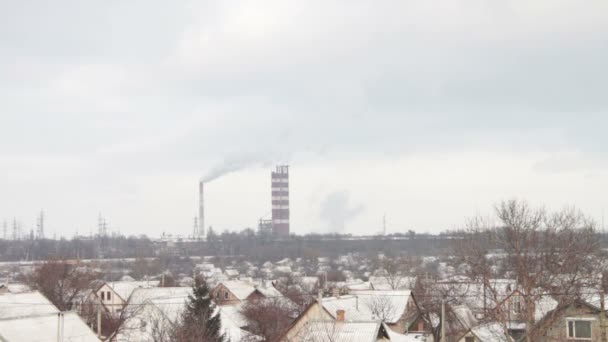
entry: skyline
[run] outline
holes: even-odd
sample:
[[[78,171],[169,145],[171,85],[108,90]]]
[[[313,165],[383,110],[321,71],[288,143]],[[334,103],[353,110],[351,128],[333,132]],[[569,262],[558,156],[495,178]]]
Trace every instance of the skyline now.
[[[388,233],[412,229],[434,233],[463,225],[467,217],[491,214],[494,203],[515,197],[555,209],[572,204],[601,223],[608,201],[608,141],[605,132],[608,122],[605,82],[608,77],[608,2],[534,1],[450,2],[387,1],[382,3],[310,1],[296,4],[270,0],[263,8],[251,0],[226,3],[186,1],[179,6],[158,1],[95,4],[66,1],[50,4],[32,2],[0,3],[0,221],[16,219],[35,229],[36,215],[44,208],[47,236],[95,231],[99,212],[107,218],[110,229],[119,228],[122,234],[158,236],[165,230],[189,234],[197,211],[198,180],[224,170],[234,171],[210,182],[206,189],[206,221],[218,231],[253,227],[270,211],[270,173],[275,164],[290,164],[291,230],[296,233],[319,232],[369,233],[382,230],[382,218],[386,213]]]

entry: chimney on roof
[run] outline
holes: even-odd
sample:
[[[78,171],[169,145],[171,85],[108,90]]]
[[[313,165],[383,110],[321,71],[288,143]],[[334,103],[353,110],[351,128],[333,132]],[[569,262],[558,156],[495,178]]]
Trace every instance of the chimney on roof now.
[[[336,313],[336,320],[339,322],[343,322],[345,319],[345,310],[337,310]]]

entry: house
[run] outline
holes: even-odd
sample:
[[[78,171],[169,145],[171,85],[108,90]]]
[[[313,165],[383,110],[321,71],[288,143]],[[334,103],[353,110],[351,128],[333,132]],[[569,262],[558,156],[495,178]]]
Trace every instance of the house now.
[[[369,322],[330,321],[308,321],[299,332],[290,338],[284,338],[280,341],[299,342],[347,342],[356,341],[367,342],[390,341],[390,337],[385,326],[380,322],[375,321]]]
[[[415,277],[404,276],[394,275],[382,275],[378,276],[370,276],[369,281],[370,285],[373,290],[409,290],[414,288],[416,283],[417,278]]]
[[[461,337],[456,341],[461,342],[511,342],[515,340],[508,334],[508,329],[505,329],[505,325],[498,322],[492,322],[488,323],[482,324],[473,328],[468,331]]]
[[[7,319],[0,319],[0,341],[7,342],[55,342],[59,340],[63,341],[86,342],[99,342],[101,341],[80,317],[74,312],[68,312],[60,315],[56,313],[30,316]]]
[[[226,269],[224,273],[227,277],[228,279],[233,280],[239,277],[239,271],[235,269]]]
[[[541,332],[542,337],[539,338],[539,342],[558,341],[600,341],[602,319],[608,322],[608,317],[605,311],[603,313],[599,307],[582,300],[577,300],[571,304],[547,314],[543,319],[536,323],[535,328]]]
[[[311,304],[298,316],[284,335],[285,340],[291,341],[309,322],[324,321],[370,322],[383,323],[392,330],[396,332],[402,332],[405,325],[404,319],[411,293],[408,291],[369,291],[371,292],[358,295],[350,295],[339,297],[332,297],[320,298]]]
[[[364,290],[360,290],[353,294],[359,301],[360,306],[358,310],[369,310],[371,314],[371,319],[379,319],[396,332],[403,333],[406,329],[406,320],[408,305],[411,307],[410,301],[411,297],[411,291],[407,290],[386,290],[382,291]]]
[[[192,288],[158,288],[154,289],[139,289],[134,292],[131,299],[134,303],[138,303],[132,317],[127,320],[125,329],[121,331],[117,337],[117,341],[121,342],[142,341],[168,340],[167,332],[169,328],[178,322],[192,293]],[[228,306],[217,307],[217,313],[221,318],[221,331],[231,341],[256,341],[256,337],[243,329],[248,324],[240,313],[240,306]]]
[[[80,318],[77,314],[72,312],[63,314],[43,295],[37,291],[16,293],[7,292],[0,294],[0,341],[4,342],[57,341],[58,332],[62,334],[63,340],[68,341],[89,342],[100,341],[95,334]]]
[[[117,282],[104,282],[95,289],[92,292],[89,296],[88,300],[97,303],[101,303],[107,311],[113,314],[117,314],[124,308],[133,292],[134,291],[139,288],[144,288],[157,287],[160,283],[157,281],[119,281]]]
[[[15,294],[7,292],[0,294],[0,320],[5,319],[54,314],[56,315],[60,311],[43,295],[37,291]]]
[[[268,297],[282,297],[282,294],[271,285],[265,286],[259,286],[250,281],[238,280],[233,280],[229,281],[224,281],[218,284],[211,292],[211,296],[218,305],[232,305],[239,304],[248,300],[253,300]]]

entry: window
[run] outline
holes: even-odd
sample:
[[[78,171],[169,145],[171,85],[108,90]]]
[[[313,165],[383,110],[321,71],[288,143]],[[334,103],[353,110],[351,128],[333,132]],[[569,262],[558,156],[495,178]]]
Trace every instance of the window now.
[[[512,299],[512,308],[513,312],[517,314],[521,313],[521,304],[520,297],[518,296],[514,296]]]
[[[101,299],[102,301],[105,300],[105,292],[103,291],[101,291]]]
[[[577,339],[587,339],[591,340],[592,335],[591,332],[591,321],[585,320],[569,320],[568,323],[568,338],[572,339],[576,338]]]
[[[465,337],[465,342],[475,342],[475,337],[469,336],[470,337]]]
[[[111,293],[109,290],[107,293],[107,299],[108,301],[111,300]]]
[[[224,292],[224,298],[227,299],[228,299],[228,292]]]

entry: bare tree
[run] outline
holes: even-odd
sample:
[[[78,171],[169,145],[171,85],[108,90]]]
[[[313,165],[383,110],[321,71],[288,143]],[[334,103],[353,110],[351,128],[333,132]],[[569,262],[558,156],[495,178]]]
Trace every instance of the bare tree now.
[[[411,280],[412,278],[408,276],[416,264],[416,260],[410,257],[386,258],[386,257],[378,261],[378,267],[382,277],[387,284],[392,290],[403,289],[411,289],[414,285]]]
[[[377,319],[379,319],[384,322],[391,321],[397,313],[398,315],[397,309],[389,296],[376,295],[372,295],[364,299],[364,303]]]
[[[532,208],[525,202],[512,200],[500,203],[495,209],[499,225],[491,225],[486,219],[474,218],[466,229],[465,245],[457,246],[456,251],[470,267],[470,276],[481,280],[488,289],[493,289],[489,280],[490,266],[487,256],[490,250],[499,250],[502,254],[502,262],[505,273],[516,279],[519,296],[521,309],[516,317],[526,326],[526,342],[536,341],[543,333],[544,328],[552,324],[557,317],[560,309],[568,306],[581,296],[581,291],[594,285],[598,282],[599,240],[592,221],[577,210],[570,208],[555,212],[548,212],[542,208]],[[555,309],[545,314],[542,327],[536,325],[540,307],[536,307],[550,295],[557,301]],[[505,322],[512,319],[510,310],[500,305],[491,312],[495,321]]]
[[[285,298],[278,297],[276,298],[262,298],[250,301],[245,304],[241,312],[248,322],[248,330],[252,333],[261,337],[266,341],[277,341],[286,328],[293,322],[297,309],[292,302]]]
[[[89,288],[90,282],[97,278],[96,274],[88,270],[85,266],[75,263],[70,263],[64,260],[47,261],[35,271],[29,282],[32,287],[38,290],[48,298],[59,310],[64,311],[71,310],[76,298]]]

